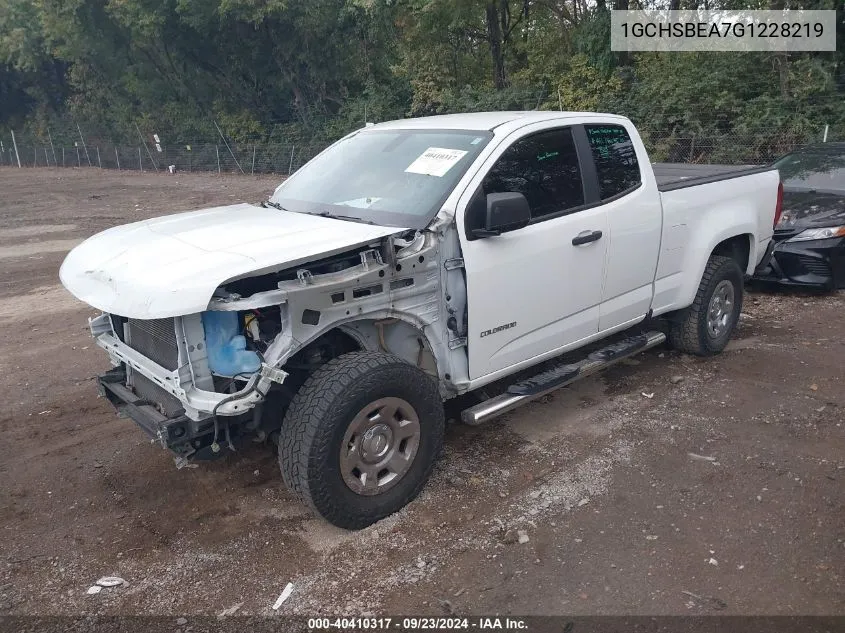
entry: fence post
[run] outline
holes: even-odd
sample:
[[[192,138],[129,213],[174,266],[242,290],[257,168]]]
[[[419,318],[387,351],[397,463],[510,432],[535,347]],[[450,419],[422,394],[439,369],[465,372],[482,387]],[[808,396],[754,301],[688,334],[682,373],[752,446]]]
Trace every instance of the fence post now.
[[[34,147],[34,160],[33,167],[37,167],[37,147]]]
[[[46,146],[44,147],[45,155],[45,160],[48,167],[49,167],[49,155],[48,155]]]
[[[78,160],[78,167],[82,168],[81,167],[81,159],[78,145],[77,144],[76,148]]]
[[[294,157],[295,145],[292,146],[292,147],[290,159],[289,163],[288,176],[291,174]]]
[[[100,170],[101,168],[102,170],[102,166],[99,148],[98,146],[96,147],[97,153],[97,157]]]
[[[15,138],[14,132],[15,131],[11,130],[11,134],[16,157],[19,169],[20,167],[21,169],[21,164]]]
[[[153,158],[145,139],[141,133],[139,128],[135,122],[135,126],[141,140],[145,149],[146,149],[152,164],[156,171],[158,171],[158,166]]]
[[[253,150],[252,165],[251,174],[254,175],[255,159],[256,151],[256,147],[254,144]]]
[[[221,172],[220,162],[219,153],[219,146],[215,145],[217,161],[218,170],[218,174],[222,173]]]
[[[48,136],[50,143],[54,159],[54,163],[57,167],[57,162],[55,150],[50,130],[48,127]]]
[[[77,126],[82,143],[86,154],[86,158],[89,166],[90,168],[91,164],[90,157],[79,124],[77,122]],[[77,147],[77,152],[78,150],[78,145]],[[81,168],[81,163],[80,166]]]
[[[139,170],[142,171],[143,171],[141,154],[141,150],[140,145],[138,149],[139,163]]]
[[[214,124],[223,140],[226,147],[232,157],[234,161],[241,173],[245,175],[245,173],[239,162],[235,156],[225,137],[216,122],[217,121],[213,121]]]
[[[62,162],[62,166],[64,167],[66,166],[65,161],[65,149],[63,145],[62,150],[62,155],[63,159]]]
[[[117,167],[117,168],[119,172],[121,168],[120,167],[118,151],[117,146],[114,147],[115,152]]]
[[[690,153],[689,160],[690,163],[693,162],[694,156],[695,139],[695,135],[693,132],[691,139]]]

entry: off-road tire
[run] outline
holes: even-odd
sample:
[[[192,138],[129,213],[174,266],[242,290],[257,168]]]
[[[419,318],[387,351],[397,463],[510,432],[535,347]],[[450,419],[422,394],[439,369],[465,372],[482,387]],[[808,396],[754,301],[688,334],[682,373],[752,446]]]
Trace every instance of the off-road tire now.
[[[428,479],[442,447],[445,421],[443,407],[436,381],[420,369],[393,355],[376,352],[352,352],[333,359],[315,371],[293,397],[282,424],[279,441],[279,461],[284,482],[302,501],[331,523],[345,529],[361,529],[399,510],[416,497]],[[402,398],[414,408],[420,423],[420,437],[417,451],[410,468],[394,486],[378,494],[367,496],[355,493],[344,481],[340,466],[340,453],[346,431],[354,416],[370,403],[385,397]]]
[[[717,354],[724,350],[737,324],[742,307],[744,275],[737,262],[729,257],[713,255],[709,259],[692,305],[679,313],[669,326],[669,342],[673,348],[695,355],[706,356]],[[727,331],[715,338],[710,335],[707,328],[707,312],[716,287],[723,281],[730,281],[733,285],[735,299]]]

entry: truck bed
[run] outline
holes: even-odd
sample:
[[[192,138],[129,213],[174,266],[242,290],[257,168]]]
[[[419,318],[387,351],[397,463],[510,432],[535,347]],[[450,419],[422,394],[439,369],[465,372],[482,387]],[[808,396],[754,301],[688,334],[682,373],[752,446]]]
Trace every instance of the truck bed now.
[[[659,191],[669,191],[697,185],[715,182],[770,170],[771,166],[747,165],[690,164],[680,163],[653,163],[653,168]]]

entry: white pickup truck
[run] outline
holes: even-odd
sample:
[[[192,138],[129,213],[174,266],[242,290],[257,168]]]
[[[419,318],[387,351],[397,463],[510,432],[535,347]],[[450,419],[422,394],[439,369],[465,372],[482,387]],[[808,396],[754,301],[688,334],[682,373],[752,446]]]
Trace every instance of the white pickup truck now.
[[[496,383],[499,393],[463,411],[462,421],[475,425],[665,340],[678,349],[704,356],[720,352],[728,342],[741,310],[744,278],[766,259],[781,200],[778,171],[768,168],[652,166],[636,129],[627,118],[607,114],[552,112],[494,112],[409,119],[369,126],[339,140],[291,176],[262,205],[236,204],[157,218],[105,230],[76,247],[63,262],[59,276],[70,293],[104,313],[89,322],[95,341],[108,352],[113,368],[99,378],[100,393],[176,455],[177,465],[225,453],[247,439],[275,439],[285,483],[324,518],[345,528],[361,528],[398,510],[417,495],[430,474],[444,437],[444,400]],[[578,361],[554,362],[555,357],[587,346]]]

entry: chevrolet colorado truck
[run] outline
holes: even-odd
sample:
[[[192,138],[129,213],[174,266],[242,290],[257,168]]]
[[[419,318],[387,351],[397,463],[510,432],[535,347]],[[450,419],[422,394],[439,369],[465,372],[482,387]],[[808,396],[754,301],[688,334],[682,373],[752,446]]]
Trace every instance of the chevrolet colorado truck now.
[[[651,165],[638,132],[628,119],[608,114],[553,112],[494,112],[407,119],[368,126],[337,141],[282,183],[265,203],[215,207],[118,226],[91,237],[68,254],[59,274],[66,289],[103,313],[89,321],[92,334],[114,366],[98,379],[100,393],[175,456],[177,466],[228,452],[245,440],[276,440],[284,483],[328,521],[351,530],[369,525],[411,502],[425,484],[443,443],[445,400],[494,384],[505,387],[462,411],[462,421],[475,425],[664,341],[685,352],[708,356],[724,349],[740,316],[744,278],[765,262],[782,200],[777,169]]]

